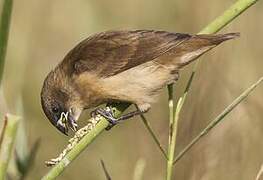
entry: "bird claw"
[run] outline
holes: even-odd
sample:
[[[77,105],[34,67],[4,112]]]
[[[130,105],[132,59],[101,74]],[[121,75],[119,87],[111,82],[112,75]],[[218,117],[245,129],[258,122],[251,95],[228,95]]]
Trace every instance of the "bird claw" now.
[[[91,117],[94,117],[99,114],[100,115],[104,117],[109,123],[109,125],[104,129],[109,130],[113,127],[118,123],[118,119],[114,117],[113,113],[112,108],[108,107],[104,109],[102,108],[98,108],[93,111],[90,113]]]

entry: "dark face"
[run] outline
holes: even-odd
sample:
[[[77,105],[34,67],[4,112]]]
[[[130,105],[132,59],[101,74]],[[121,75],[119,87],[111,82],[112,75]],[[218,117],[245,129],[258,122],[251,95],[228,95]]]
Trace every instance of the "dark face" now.
[[[61,132],[66,135],[68,135],[68,130],[70,127],[73,131],[77,131],[76,116],[74,116],[73,108],[66,107],[66,104],[69,104],[69,95],[66,93],[52,86],[45,80],[42,90],[41,95],[41,102],[42,108],[45,114],[51,123]]]
[[[61,132],[67,135],[68,130],[66,124],[66,119],[65,114],[63,117],[62,113],[66,111],[65,108],[64,108],[56,102],[51,102],[50,104],[46,104],[45,100],[42,99],[42,107],[44,111],[45,114],[51,123]]]
[[[49,101],[42,98],[41,101],[42,107],[45,114],[51,123],[61,132],[66,135],[68,135],[68,127],[69,127],[75,131],[77,126],[75,122],[74,118],[72,117],[67,109],[61,103],[57,102],[54,100]]]

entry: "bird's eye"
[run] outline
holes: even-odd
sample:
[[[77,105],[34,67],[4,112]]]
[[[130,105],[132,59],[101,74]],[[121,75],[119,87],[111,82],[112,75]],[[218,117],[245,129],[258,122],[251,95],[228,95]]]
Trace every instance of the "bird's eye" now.
[[[58,113],[59,111],[60,110],[56,107],[53,107],[52,110],[53,113]]]

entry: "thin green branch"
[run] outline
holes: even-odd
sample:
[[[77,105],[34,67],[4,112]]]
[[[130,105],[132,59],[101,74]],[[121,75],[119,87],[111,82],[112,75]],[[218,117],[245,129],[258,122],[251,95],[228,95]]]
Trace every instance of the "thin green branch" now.
[[[209,34],[218,32],[220,30],[228,24],[239,15],[252,5],[258,1],[256,0],[239,0],[228,9],[220,16],[216,18],[213,22],[208,25],[202,30],[198,33],[201,34]],[[197,61],[190,76],[185,89],[184,93],[180,98],[180,99],[177,104],[176,112],[174,121],[171,120],[171,115],[172,113],[170,111],[170,116],[169,127],[172,127],[177,128],[178,119],[181,111],[181,109],[184,104],[189,90],[191,86],[193,80],[195,76],[195,73],[198,67],[199,61],[201,60],[197,60]],[[177,130],[173,128],[172,132],[170,129],[169,138],[168,152],[167,171],[167,180],[170,180],[172,177],[172,165],[171,161],[174,161],[169,158],[173,158],[176,142],[176,135]],[[168,85],[168,89],[170,89],[169,94],[169,98],[173,93],[173,89],[171,89]],[[170,100],[169,102],[169,107],[170,105]],[[174,136],[175,136],[174,138],[170,138]]]
[[[1,147],[4,136],[6,129],[7,124],[7,120],[8,119],[4,118],[4,122],[2,124],[2,130],[0,134],[1,134],[0,137],[0,150],[1,148]]]
[[[165,158],[166,159],[168,159],[167,155],[164,149],[159,140],[152,129],[150,124],[148,120],[147,120],[143,114],[140,115],[140,116],[146,128],[150,134],[156,144]]]
[[[197,34],[211,34],[215,33],[219,31],[227,25],[233,20],[237,17],[243,12],[257,2],[259,0],[239,0],[235,3],[221,15],[218,17],[204,28]],[[183,97],[182,102],[184,104],[186,98],[189,90],[191,86],[193,80],[200,61],[200,60],[201,59],[197,60],[191,74],[187,84],[186,88],[182,97]]]
[[[63,158],[61,162],[52,168],[43,179],[53,179],[63,172],[63,171],[71,162],[73,160],[95,139],[108,125],[108,122],[103,118],[101,118],[100,122],[97,124],[95,128],[93,128],[91,132],[84,136],[82,140]],[[203,30],[202,33],[207,33],[216,32],[222,28],[230,22],[241,13],[257,1],[258,0],[239,0],[225,12],[222,16],[215,20],[216,22],[217,23],[212,23]],[[116,114],[120,115],[124,110],[128,108],[129,104],[124,103],[122,104],[118,104],[114,106],[117,110]],[[182,104],[184,104],[184,101],[185,97],[183,97],[182,100]],[[186,92],[184,96],[186,96],[187,92]],[[190,84],[189,82],[189,88],[190,86],[191,82]]]
[[[111,180],[112,179],[107,169],[103,160],[102,159],[100,160],[102,168],[106,178],[106,180]]]
[[[12,152],[14,143],[16,136],[17,129],[19,121],[20,118],[18,116],[10,115],[9,114],[5,117],[7,122],[5,130],[3,136],[3,138],[0,151],[0,180],[4,180],[6,175],[7,169]]]
[[[12,8],[13,0],[6,0],[3,2],[2,11],[0,22],[0,84],[1,84],[3,72],[5,59],[7,47],[8,38],[10,23]]]
[[[193,146],[195,144],[205,135],[220,122],[223,120],[226,115],[227,115],[239,104],[263,81],[263,77],[262,76],[259,80],[252,85],[246,90],[238,97],[227,107],[213,120],[209,123],[205,129],[201,131],[201,133],[192,140],[177,156],[175,159],[173,164],[175,164],[190,150]]]

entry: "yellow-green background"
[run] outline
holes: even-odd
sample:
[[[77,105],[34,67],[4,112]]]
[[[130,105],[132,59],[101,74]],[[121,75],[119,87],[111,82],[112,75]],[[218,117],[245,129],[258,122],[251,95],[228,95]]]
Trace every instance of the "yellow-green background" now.
[[[14,3],[4,77],[4,95],[10,112],[22,115],[16,108],[21,96],[22,99],[26,132],[30,148],[37,138],[41,138],[41,144],[34,164],[26,178],[32,180],[39,179],[50,169],[44,166],[44,161],[58,155],[67,143],[68,138],[61,134],[48,122],[41,109],[39,96],[43,80],[47,74],[65,55],[71,48],[83,39],[94,33],[106,30],[117,29],[158,29],[177,32],[196,33],[236,1],[222,0],[188,0],[182,1],[174,0],[45,0],[14,0]],[[177,153],[181,150],[205,125],[218,114],[236,97],[263,74],[263,22],[263,4],[260,2],[248,10],[221,32],[241,32],[241,38],[224,44],[204,55],[179,122]],[[256,174],[263,162],[263,86],[261,85],[218,126],[197,144],[174,168],[174,179],[181,180],[220,180],[224,179],[239,180],[255,179]],[[166,164],[164,158],[146,130],[139,118],[134,118],[104,133],[95,140],[92,145],[73,162],[58,179],[68,180],[79,179],[105,180],[99,160],[103,159],[111,175],[114,180],[126,180],[133,179],[135,168],[138,162],[145,164],[143,179],[156,180],[164,179]],[[167,93],[165,88],[157,103],[153,105],[152,110],[146,115],[163,144],[166,145],[168,140],[168,116]],[[176,96],[180,95],[191,69],[191,65],[182,71],[180,81],[176,85]],[[89,116],[86,112],[81,118],[84,125]]]

